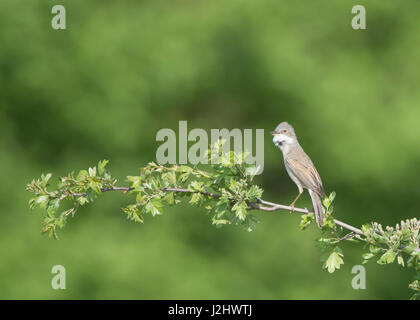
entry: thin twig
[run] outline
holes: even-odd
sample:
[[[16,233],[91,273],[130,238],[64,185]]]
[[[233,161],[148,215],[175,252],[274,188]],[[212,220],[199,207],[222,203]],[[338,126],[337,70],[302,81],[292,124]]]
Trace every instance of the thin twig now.
[[[354,232],[351,232],[349,233],[343,237],[338,239],[340,240],[338,241],[342,241],[347,239],[352,238],[356,235]]]

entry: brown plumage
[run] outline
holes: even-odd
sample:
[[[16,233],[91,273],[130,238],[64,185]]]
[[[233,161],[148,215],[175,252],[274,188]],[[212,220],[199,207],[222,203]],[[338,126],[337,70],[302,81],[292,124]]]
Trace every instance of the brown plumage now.
[[[321,179],[314,165],[309,157],[303,150],[298,141],[292,126],[286,122],[281,122],[272,133],[274,144],[280,148],[282,152],[286,169],[290,177],[298,187],[299,194],[291,205],[294,209],[294,204],[303,192],[303,187],[308,190],[312,200],[316,221],[319,227],[322,227],[324,218],[324,212],[320,198],[325,197],[325,191],[324,191]]]

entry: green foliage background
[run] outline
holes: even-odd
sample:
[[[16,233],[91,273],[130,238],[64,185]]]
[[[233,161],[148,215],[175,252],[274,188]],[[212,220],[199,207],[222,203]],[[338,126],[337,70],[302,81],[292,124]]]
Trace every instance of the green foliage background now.
[[[108,193],[93,205],[82,208],[61,233],[61,241],[54,241],[40,234],[41,210],[30,212],[27,202],[30,196],[25,190],[25,184],[42,173],[52,172],[58,175],[95,165],[98,159],[111,159],[110,169],[117,178],[138,174],[138,168],[155,159],[156,133],[161,127],[177,130],[179,120],[188,120],[189,128],[262,128],[270,132],[281,120],[292,123],[303,146],[318,168],[327,192],[336,190],[335,217],[356,226],[373,220],[392,226],[402,219],[419,216],[418,202],[419,194],[420,79],[419,58],[420,1],[283,1],[275,0],[81,1],[1,0],[0,8],[0,299],[62,298],[203,299],[406,299],[411,293],[407,286],[413,275],[396,264],[381,267],[373,262],[367,264],[367,290],[353,290],[351,267],[362,262],[360,246],[345,243],[345,264],[332,276],[320,268],[320,253],[313,247],[318,230],[299,231],[299,217],[290,214],[258,213],[261,222],[252,234],[233,226],[215,229],[205,214],[187,205],[167,209],[162,217],[147,217],[144,226],[125,220],[121,208],[131,201],[128,195]],[[267,132],[265,143],[265,171],[255,182],[265,188],[265,200],[288,204],[296,195],[296,188],[285,172],[280,151],[273,145]],[[63,3],[67,10],[67,31],[54,31],[51,27],[51,6]],[[351,27],[351,7],[363,3],[367,10],[367,31],[354,31]],[[51,267],[57,264],[65,265],[67,272],[67,290],[51,290]],[[311,207],[307,193],[296,206]]]

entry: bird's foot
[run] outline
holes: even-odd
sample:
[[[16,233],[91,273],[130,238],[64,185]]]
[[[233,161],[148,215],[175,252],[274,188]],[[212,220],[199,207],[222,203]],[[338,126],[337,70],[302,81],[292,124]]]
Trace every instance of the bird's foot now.
[[[291,208],[290,213],[293,213],[295,211],[295,207],[293,202],[290,206]]]

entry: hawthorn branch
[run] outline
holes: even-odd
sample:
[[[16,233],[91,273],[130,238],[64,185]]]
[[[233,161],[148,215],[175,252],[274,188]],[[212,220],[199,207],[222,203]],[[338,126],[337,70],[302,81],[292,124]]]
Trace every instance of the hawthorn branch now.
[[[268,212],[272,212],[276,211],[281,210],[292,212],[297,212],[303,214],[314,212],[305,208],[293,208],[290,206],[275,203],[271,202],[258,198],[256,202],[248,202],[249,210],[259,210]],[[345,240],[352,237],[356,235],[365,236],[361,229],[355,227],[334,218],[334,223],[352,232],[340,239],[340,241]],[[210,197],[216,199],[220,199],[221,195],[209,192],[203,192],[195,191],[185,188],[165,188],[161,190],[165,192],[194,193],[199,193]],[[131,187],[112,187],[110,188],[101,188],[101,192],[118,191],[122,191],[125,193],[135,189]],[[86,196],[86,193],[72,193],[71,195],[76,197],[81,196]],[[420,248],[416,248],[415,251],[420,253]],[[405,247],[405,245],[401,245],[401,249]],[[234,199],[231,200],[235,201]]]
[[[305,208],[294,208],[294,209],[290,206],[275,203],[267,201],[261,199],[257,199],[257,202],[249,202],[248,205],[251,210],[259,210],[263,211],[270,212],[281,210],[287,211],[291,212],[291,211],[300,213],[305,214],[314,212]],[[189,189],[183,188],[164,188],[163,191],[166,192],[192,193],[199,193],[210,197],[216,199],[220,199],[221,195],[209,192],[203,192],[193,191]],[[356,234],[364,235],[362,231],[355,227],[341,221],[334,219],[335,224]],[[114,187],[110,188],[101,188],[101,192],[118,191],[122,191],[125,193],[135,189],[128,187]],[[73,193],[70,195],[77,197],[86,196],[86,193]]]

